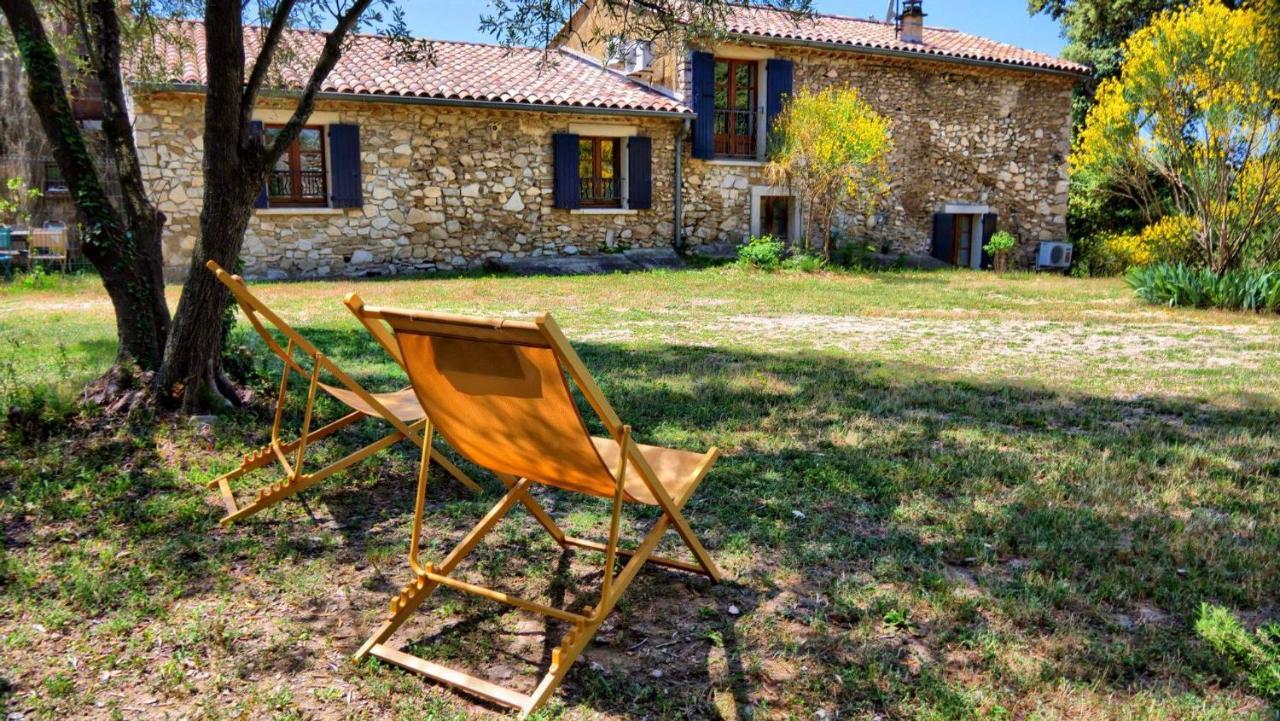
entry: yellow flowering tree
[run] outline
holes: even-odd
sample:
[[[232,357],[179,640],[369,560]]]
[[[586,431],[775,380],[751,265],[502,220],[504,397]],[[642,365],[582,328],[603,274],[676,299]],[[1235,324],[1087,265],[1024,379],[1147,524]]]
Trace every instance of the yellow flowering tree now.
[[[1213,0],[1199,0],[1184,8],[1163,13],[1125,42],[1125,59],[1119,77],[1103,81],[1070,160],[1073,172],[1107,178],[1099,187],[1134,200],[1152,220],[1172,214],[1190,220],[1193,232],[1186,260],[1209,268],[1219,275],[1241,264],[1246,247],[1257,251],[1262,258],[1273,260],[1280,256],[1280,68],[1270,60],[1280,37],[1261,5],[1232,10]]]
[[[875,111],[851,88],[831,88],[818,91],[800,91],[789,99],[774,125],[768,171],[773,181],[787,186],[803,203],[805,248],[812,248],[819,238],[824,255],[830,261],[832,223],[837,211],[868,214],[888,191],[888,156],[892,148],[889,120]]]

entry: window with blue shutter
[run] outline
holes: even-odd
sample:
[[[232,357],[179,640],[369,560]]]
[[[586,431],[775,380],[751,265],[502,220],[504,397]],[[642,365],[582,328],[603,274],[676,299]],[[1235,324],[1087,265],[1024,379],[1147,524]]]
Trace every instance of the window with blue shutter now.
[[[766,132],[772,132],[774,120],[783,110],[785,99],[792,95],[793,89],[793,63],[787,60],[775,59],[769,59],[766,64]]]
[[[363,188],[360,151],[359,126],[352,124],[331,124],[328,129],[331,170],[331,183],[330,206],[336,208],[358,208],[363,206]]]
[[[553,187],[554,207],[562,209],[576,209],[581,206],[579,164],[579,135],[570,133],[557,133],[552,135],[553,143]]]
[[[692,92],[693,108],[696,114],[694,125],[692,152],[693,157],[710,160],[714,155],[715,84],[715,60],[712,54],[704,52],[693,52],[692,57]]]
[[[628,205],[630,209],[650,209],[652,205],[652,177],[651,138],[644,136],[634,136],[628,139]]]
[[[251,121],[250,126],[250,138],[259,145],[263,144],[264,132],[264,127],[262,121]],[[269,206],[268,199],[267,184],[264,182],[257,197],[255,198],[254,205],[255,208],[264,209]]]

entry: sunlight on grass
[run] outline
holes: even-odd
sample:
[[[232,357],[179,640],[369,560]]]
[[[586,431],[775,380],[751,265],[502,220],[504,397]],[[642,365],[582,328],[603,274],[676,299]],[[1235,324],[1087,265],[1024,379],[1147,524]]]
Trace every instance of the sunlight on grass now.
[[[1175,311],[1138,304],[1119,281],[961,272],[798,275],[708,270],[594,277],[409,279],[256,284],[254,291],[345,368],[375,388],[398,388],[404,378],[340,303],[354,289],[370,303],[506,317],[553,311],[639,441],[692,449],[720,446],[724,454],[686,511],[730,579],[717,586],[675,572],[645,571],[566,683],[564,695],[544,718],[813,717],[924,719],[1264,719],[1268,710],[1191,629],[1201,601],[1229,607],[1253,624],[1272,617],[1280,583],[1280,412],[1280,321],[1246,314]],[[44,719],[96,707],[107,717],[151,697],[157,713],[196,709],[203,718],[461,718],[493,711],[386,666],[346,661],[408,576],[405,560],[417,457],[405,443],[240,526],[218,530],[219,509],[202,484],[265,441],[270,417],[258,406],[200,425],[147,419],[116,435],[95,432],[93,416],[74,418],[37,441],[0,431],[0,516],[7,536],[0,554],[0,707]],[[29,388],[92,377],[112,361],[111,308],[93,282],[79,280],[45,290],[0,292],[0,401]],[[519,686],[542,666],[551,634],[542,622],[449,592],[440,594],[404,637],[417,650]],[[563,554],[525,513],[513,512],[460,575],[571,609],[595,601],[599,554]],[[438,558],[497,496],[499,483],[470,466],[487,489],[478,499],[441,474],[432,476],[423,557]],[[537,491],[558,521],[574,532],[602,534],[608,504]],[[233,340],[246,348],[252,389],[270,397],[278,366],[242,323]],[[331,460],[382,435],[372,422],[314,450]],[[622,529],[633,543],[657,516],[637,507]],[[297,424],[303,399],[296,395],[285,420]],[[660,552],[682,553],[673,533]],[[275,480],[259,472],[244,487]]]

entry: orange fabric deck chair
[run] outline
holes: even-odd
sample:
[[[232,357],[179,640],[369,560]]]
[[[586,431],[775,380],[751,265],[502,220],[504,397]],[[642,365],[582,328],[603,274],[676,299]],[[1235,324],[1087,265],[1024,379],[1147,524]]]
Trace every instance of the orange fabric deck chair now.
[[[346,303],[388,352],[402,363],[427,414],[426,437],[438,432],[461,455],[493,472],[510,490],[445,558],[434,563],[421,563],[418,554],[430,457],[422,456],[408,560],[415,577],[392,601],[388,619],[356,654],[357,661],[372,656],[519,711],[522,719],[546,703],[643,565],[651,563],[704,574],[717,581],[721,574],[680,512],[718,457],[718,449],[695,453],[637,444],[551,317],[544,314],[531,323],[368,307],[353,293]],[[552,654],[549,668],[532,694],[522,693],[395,649],[385,643],[435,589],[442,585],[566,622],[572,627]],[[523,505],[561,546],[604,552],[602,591],[597,605],[573,613],[456,579],[451,574],[475,546],[517,502]],[[606,544],[567,536],[528,492],[532,482],[612,500],[612,516]],[[624,501],[659,506],[664,513],[635,549],[618,548],[619,525]],[[570,394],[566,371],[609,432],[609,438],[592,437]],[[692,553],[697,563],[653,556],[654,548],[673,525]],[[617,556],[630,558],[615,575]]]
[[[279,386],[270,443],[244,457],[239,467],[211,481],[207,486],[219,488],[228,514],[220,521],[224,525],[256,513],[304,490],[318,482],[383,450],[406,438],[422,447],[426,415],[410,387],[391,393],[370,393],[312,345],[251,293],[240,276],[229,274],[211,259],[206,265],[230,291],[246,317],[271,350],[284,363]],[[393,427],[392,433],[330,464],[315,470],[304,470],[305,452],[309,446],[364,418],[381,418]],[[290,375],[298,373],[309,384],[301,431],[297,438],[288,442],[281,440],[281,426]],[[284,473],[284,479],[260,489],[251,502],[239,505],[230,484],[234,480],[277,461]],[[311,429],[317,390],[323,391],[350,409],[349,413],[319,428]],[[472,491],[480,492],[479,486],[439,451],[432,447],[432,455],[441,466]],[[265,325],[272,325],[287,342],[283,348]],[[338,386],[320,382],[321,374],[334,379]]]

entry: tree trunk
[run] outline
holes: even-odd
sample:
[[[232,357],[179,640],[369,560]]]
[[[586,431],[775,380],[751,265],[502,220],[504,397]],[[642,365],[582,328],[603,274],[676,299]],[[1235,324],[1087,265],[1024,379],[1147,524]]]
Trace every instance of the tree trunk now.
[[[209,258],[226,268],[233,268],[239,256],[257,192],[255,180],[262,178],[262,153],[257,151],[257,140],[250,138],[242,113],[245,59],[239,0],[209,0],[206,7],[206,67],[225,69],[220,72],[210,72],[205,104],[204,165],[205,192],[200,221],[200,237],[192,254],[191,262],[164,356],[164,363],[156,380],[158,396],[165,402],[180,403],[185,412],[222,407],[239,402],[234,390],[222,371],[223,328],[222,319],[228,298],[227,289],[203,266]]]
[[[108,197],[81,130],[73,116],[59,61],[32,0],[0,0],[0,4],[23,60],[30,101],[37,112],[59,168],[72,191],[81,232],[81,250],[98,271],[115,311],[118,340],[117,365],[136,364],[145,371],[159,368],[170,318],[164,296],[159,241],[165,219],[142,198],[139,213],[123,219]],[[136,152],[131,146],[124,151],[137,165]],[[118,160],[121,156],[120,149],[113,147]],[[113,71],[119,76],[118,62]]]
[[[203,265],[209,258],[230,269],[238,259],[255,200],[270,168],[296,138],[311,113],[324,81],[340,58],[343,40],[373,0],[355,0],[338,18],[323,47],[292,116],[268,148],[249,133],[253,107],[296,0],[280,0],[249,78],[245,79],[246,61],[241,0],[207,0],[205,4],[206,66],[209,70],[205,100],[204,161],[205,185],[200,234],[155,383],[158,397],[172,404],[180,403],[184,412],[223,407],[240,402],[235,388],[222,371],[222,352],[225,341],[222,320],[229,293]]]

